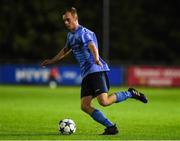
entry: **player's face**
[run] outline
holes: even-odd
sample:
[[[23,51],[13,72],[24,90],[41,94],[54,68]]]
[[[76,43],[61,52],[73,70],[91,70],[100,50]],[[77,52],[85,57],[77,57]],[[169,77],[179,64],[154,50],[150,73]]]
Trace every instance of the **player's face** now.
[[[76,29],[77,23],[77,18],[70,13],[71,12],[66,12],[63,16],[63,20],[66,27],[68,29],[72,31]]]

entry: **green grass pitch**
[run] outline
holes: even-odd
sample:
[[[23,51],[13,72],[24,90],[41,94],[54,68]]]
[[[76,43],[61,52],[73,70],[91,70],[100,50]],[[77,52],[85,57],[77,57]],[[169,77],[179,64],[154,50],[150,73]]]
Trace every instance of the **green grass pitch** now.
[[[0,85],[0,140],[9,140],[13,139],[18,140],[23,140],[27,139],[32,140],[40,140],[38,139],[47,140],[117,140],[163,140],[180,139],[180,88],[137,88],[146,94],[149,100],[149,104],[144,104],[138,101],[131,99],[129,99],[121,103],[115,104],[108,107],[100,107],[96,100],[93,101],[93,106],[101,110],[112,122],[116,123],[120,130],[119,134],[111,136],[103,136],[98,134],[103,133],[104,127],[94,121],[86,114],[80,110],[80,87],[59,87],[55,89],[50,89],[49,87],[37,86],[8,86]],[[58,121],[65,118],[70,118],[74,120],[77,126],[77,130],[75,134],[71,135],[64,135],[58,134]],[[110,92],[119,91],[123,91],[127,89],[126,87],[111,88]]]

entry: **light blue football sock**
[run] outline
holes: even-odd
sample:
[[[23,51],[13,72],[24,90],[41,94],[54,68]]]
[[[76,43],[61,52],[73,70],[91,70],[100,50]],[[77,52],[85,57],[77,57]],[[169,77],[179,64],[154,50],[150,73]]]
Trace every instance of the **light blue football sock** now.
[[[95,109],[92,114],[91,116],[94,120],[103,125],[107,127],[109,127],[113,126],[113,123],[108,120],[103,114],[102,112],[96,109]]]
[[[132,94],[128,91],[124,92],[119,92],[115,93],[116,97],[116,103],[121,102],[127,99],[127,98],[131,98],[132,96]]]

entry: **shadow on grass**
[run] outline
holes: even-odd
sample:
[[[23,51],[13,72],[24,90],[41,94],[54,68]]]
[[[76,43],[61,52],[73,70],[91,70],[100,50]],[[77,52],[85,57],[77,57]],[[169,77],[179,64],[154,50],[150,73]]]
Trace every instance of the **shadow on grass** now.
[[[59,135],[58,133],[48,132],[50,133],[41,132],[43,133],[37,132],[32,133],[34,132],[12,132],[14,133],[10,132],[2,132],[4,133],[0,133],[0,136],[52,136]]]
[[[60,133],[54,132],[12,132],[14,133],[10,132],[2,132],[4,133],[0,132],[0,138],[2,136],[6,137],[4,136],[71,136],[69,135],[64,135]],[[90,133],[92,134],[82,133],[76,133],[71,135],[72,137],[72,135],[75,136],[80,136],[78,135],[85,136],[96,136],[101,134],[96,134]]]

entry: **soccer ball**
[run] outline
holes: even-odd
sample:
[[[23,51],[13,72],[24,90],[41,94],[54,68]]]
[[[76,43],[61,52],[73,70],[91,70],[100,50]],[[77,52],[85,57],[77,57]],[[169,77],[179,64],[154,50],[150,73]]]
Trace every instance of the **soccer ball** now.
[[[62,134],[66,134],[67,135],[75,133],[76,129],[76,125],[74,121],[71,119],[64,119],[60,121],[59,122],[59,126],[58,124],[59,130]]]

